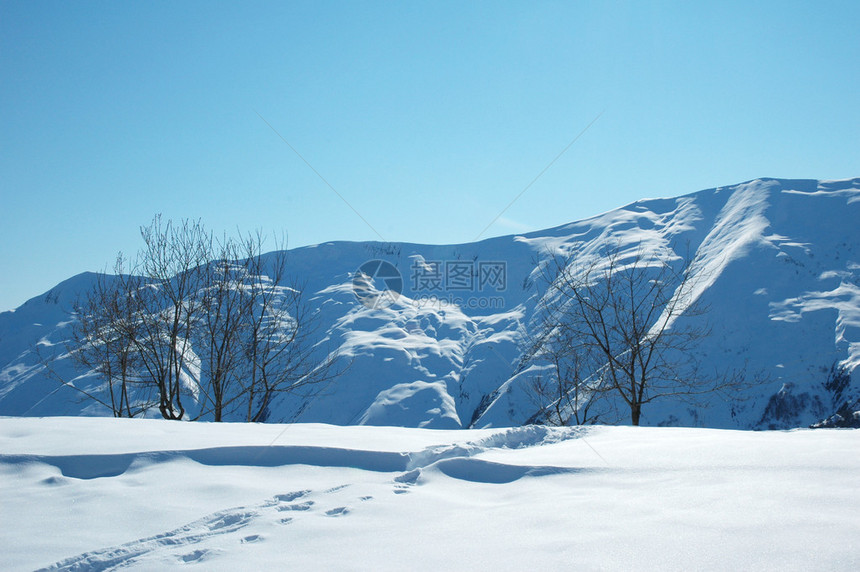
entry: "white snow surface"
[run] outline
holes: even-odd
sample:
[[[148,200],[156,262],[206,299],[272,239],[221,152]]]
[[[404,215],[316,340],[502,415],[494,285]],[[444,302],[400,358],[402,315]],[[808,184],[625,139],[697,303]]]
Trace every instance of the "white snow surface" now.
[[[98,570],[187,568],[206,570],[523,570],[527,569],[636,570],[822,569],[855,571],[860,565],[860,429],[753,432],[687,428],[590,427],[565,429],[528,426],[510,429],[450,430],[310,424],[223,424],[55,417],[0,418],[0,570]]]
[[[523,339],[543,301],[535,285],[540,267],[553,255],[576,253],[578,260],[600,260],[607,246],[617,246],[624,256],[656,256],[678,266],[691,259],[695,278],[689,291],[680,294],[711,308],[706,317],[711,333],[696,349],[702,371],[717,376],[740,374],[750,385],[735,402],[717,396],[699,400],[695,407],[674,397],[656,401],[643,409],[643,425],[778,429],[808,426],[831,416],[841,404],[860,401],[860,178],[835,181],[762,179],[673,198],[643,200],[592,218],[551,229],[468,244],[439,246],[401,243],[328,243],[290,251],[289,265],[318,314],[321,346],[338,350],[346,371],[315,397],[283,396],[271,404],[270,422],[294,421],[337,424],[394,425],[442,429],[518,426],[533,418],[539,409],[527,391],[533,378],[545,371],[540,364],[523,364]],[[53,371],[91,392],[100,392],[97,376],[74,370],[65,355],[72,319],[69,314],[73,299],[92,285],[95,275],[82,273],[11,312],[0,313],[0,416],[106,415],[110,412],[57,383],[39,363],[44,357],[57,356]],[[506,283],[502,290],[428,292],[413,284],[413,274],[434,262],[504,262]],[[374,258],[392,262],[403,275],[404,291],[393,306],[373,309],[362,306],[352,291],[352,277],[361,264]],[[850,381],[838,395],[824,387],[833,369],[844,369]],[[609,424],[629,422],[621,405],[616,417],[602,420]],[[675,322],[681,326],[702,318],[682,316]],[[195,406],[190,394],[183,399],[193,415]]]

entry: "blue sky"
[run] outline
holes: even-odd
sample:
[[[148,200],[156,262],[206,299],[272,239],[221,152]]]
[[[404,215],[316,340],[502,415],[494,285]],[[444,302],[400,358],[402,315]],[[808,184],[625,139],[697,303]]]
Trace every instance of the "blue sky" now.
[[[104,269],[120,250],[131,254],[139,248],[138,228],[153,216],[201,218],[211,230],[256,229],[288,233],[290,247],[335,240],[379,240],[439,243],[471,242],[591,121],[591,126],[482,237],[546,228],[594,215],[641,198],[675,195],[760,177],[841,178],[860,176],[860,2],[539,2],[41,2],[3,0],[0,11],[0,310],[10,309],[80,271]],[[267,126],[268,121],[371,225],[366,224]]]

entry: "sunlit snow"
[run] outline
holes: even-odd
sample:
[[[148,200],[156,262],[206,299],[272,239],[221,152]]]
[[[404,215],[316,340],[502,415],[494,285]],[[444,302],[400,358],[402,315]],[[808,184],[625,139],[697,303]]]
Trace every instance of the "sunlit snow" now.
[[[541,427],[456,431],[361,426],[220,424],[77,418],[25,419],[0,419],[0,506],[2,510],[0,569],[27,570],[42,567],[65,570],[158,569],[195,563],[205,570],[270,569],[323,570],[423,570],[628,569],[646,570],[809,569],[852,570],[860,566],[860,481],[860,430],[800,430],[789,432],[749,432],[701,429],[605,427],[556,429]]]

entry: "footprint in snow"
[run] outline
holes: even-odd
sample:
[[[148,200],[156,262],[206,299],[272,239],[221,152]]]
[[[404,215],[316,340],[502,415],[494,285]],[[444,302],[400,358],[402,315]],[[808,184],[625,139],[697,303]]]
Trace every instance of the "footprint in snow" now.
[[[277,510],[281,512],[286,511],[305,511],[310,510],[313,505],[315,504],[314,501],[305,501],[305,502],[287,505],[281,505],[277,506]]]
[[[275,501],[280,502],[288,502],[304,497],[312,492],[309,490],[300,490],[302,491],[297,491],[281,494],[276,495],[273,497]]]
[[[405,494],[410,492],[409,490],[412,486],[416,485],[421,473],[421,469],[414,469],[412,470],[401,474],[394,478],[395,483],[393,492],[396,494]]]
[[[206,550],[196,550],[190,553],[179,556],[179,561],[182,563],[194,563],[204,561],[208,555],[210,551]]]
[[[217,515],[204,523],[207,528],[211,531],[220,531],[225,528],[227,532],[231,532],[247,525],[257,513],[250,512],[237,512]]]
[[[71,569],[101,569],[131,565],[146,555],[155,552],[161,552],[181,563],[197,563],[211,558],[218,551],[199,549],[184,554],[177,551],[222,535],[236,533],[267,514],[289,512],[295,514],[310,511],[317,505],[313,500],[297,501],[311,494],[312,490],[301,490],[276,495],[254,507],[237,507],[212,513],[176,529],[123,544],[92,551],[56,562],[50,568]],[[325,516],[338,517],[350,514],[348,506],[339,506],[323,512]],[[246,544],[264,541],[264,536],[253,534],[239,538],[239,543]],[[282,524],[291,524],[294,520],[294,516],[272,519]],[[350,485],[342,485],[328,489],[324,493],[335,493]],[[360,501],[372,500],[372,496],[361,496]]]

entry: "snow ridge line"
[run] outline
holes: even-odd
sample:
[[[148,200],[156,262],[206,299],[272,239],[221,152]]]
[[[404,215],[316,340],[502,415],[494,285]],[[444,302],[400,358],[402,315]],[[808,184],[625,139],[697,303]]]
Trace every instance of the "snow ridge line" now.
[[[348,467],[377,472],[395,472],[405,470],[408,456],[404,453],[305,446],[235,446],[200,449],[109,454],[61,455],[0,455],[0,463],[14,464],[41,463],[52,465],[58,468],[65,477],[88,479],[118,476],[133,468],[185,458],[207,466],[257,466],[272,467],[290,465],[308,465],[326,467]]]
[[[473,457],[489,449],[516,449],[543,445],[582,437],[587,430],[582,428],[556,428],[541,426],[527,426],[509,429],[478,440],[454,445],[432,447],[416,452],[373,451],[315,446],[234,446],[184,450],[138,452],[107,454],[56,455],[0,454],[0,463],[13,465],[35,463],[49,464],[59,469],[63,476],[78,479],[90,479],[120,476],[130,470],[154,464],[169,462],[179,459],[188,459],[207,466],[258,466],[271,467],[293,465],[307,465],[325,467],[347,467],[376,472],[403,472],[426,467],[438,461],[462,457]]]

